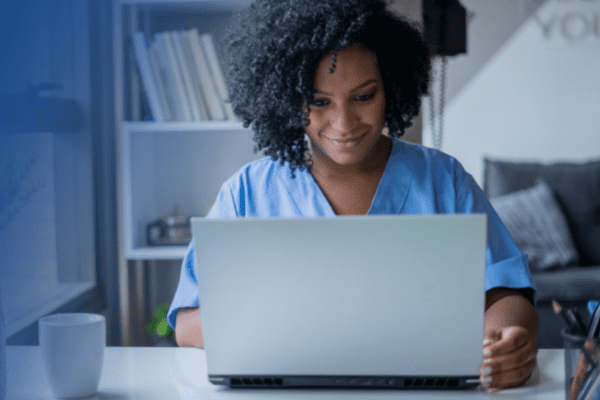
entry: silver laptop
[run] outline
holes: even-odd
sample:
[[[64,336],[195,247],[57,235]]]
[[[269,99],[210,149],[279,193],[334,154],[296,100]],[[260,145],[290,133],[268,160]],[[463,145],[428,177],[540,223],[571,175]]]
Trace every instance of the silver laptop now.
[[[419,389],[456,389],[477,386],[484,331],[484,289],[487,216],[483,214],[431,215],[341,216],[333,218],[204,219],[192,217],[192,230],[195,242],[197,273],[208,376],[211,383],[246,388],[319,387],[373,387]]]

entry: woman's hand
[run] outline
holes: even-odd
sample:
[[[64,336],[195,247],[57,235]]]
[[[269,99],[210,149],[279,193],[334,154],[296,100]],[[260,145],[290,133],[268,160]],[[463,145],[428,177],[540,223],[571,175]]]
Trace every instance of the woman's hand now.
[[[530,377],[535,364],[538,349],[534,337],[524,328],[520,326],[508,326],[486,332],[483,349],[483,362],[480,368],[481,386],[491,392],[501,389],[517,387],[525,383]]]
[[[508,288],[497,287],[486,292],[485,330],[483,353],[483,361],[480,370],[481,385],[489,391],[517,387],[523,384],[530,378],[536,359],[538,349],[536,343],[539,326],[539,321],[534,308],[530,301],[519,292]]]

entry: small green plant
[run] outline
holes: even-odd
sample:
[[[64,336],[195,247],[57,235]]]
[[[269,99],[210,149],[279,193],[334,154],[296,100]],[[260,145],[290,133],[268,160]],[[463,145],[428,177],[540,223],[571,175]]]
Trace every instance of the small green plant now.
[[[159,336],[167,337],[172,336],[174,332],[169,326],[166,318],[169,308],[169,304],[165,303],[157,308],[156,313],[151,318],[150,322],[146,326],[146,332],[151,333],[156,332]]]

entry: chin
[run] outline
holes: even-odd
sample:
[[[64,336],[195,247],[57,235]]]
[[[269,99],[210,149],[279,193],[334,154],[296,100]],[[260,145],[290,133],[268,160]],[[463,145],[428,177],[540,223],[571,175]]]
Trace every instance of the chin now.
[[[342,166],[351,166],[359,164],[365,160],[368,153],[370,149],[366,149],[359,152],[341,152],[337,151],[328,153],[328,157],[336,164]]]
[[[380,133],[376,135],[367,133],[356,142],[352,143],[335,143],[326,138],[325,138],[315,147],[313,143],[313,149],[318,148],[322,156],[334,163],[340,166],[352,166],[365,161],[383,137]]]

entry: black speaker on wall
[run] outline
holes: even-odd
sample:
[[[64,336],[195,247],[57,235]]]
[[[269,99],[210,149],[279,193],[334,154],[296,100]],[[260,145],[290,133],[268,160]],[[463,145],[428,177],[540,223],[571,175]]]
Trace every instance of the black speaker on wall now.
[[[433,55],[442,56],[452,56],[467,52],[466,45],[466,35],[467,13],[465,8],[460,4],[458,0],[422,0],[422,11],[425,34],[425,38]]]

